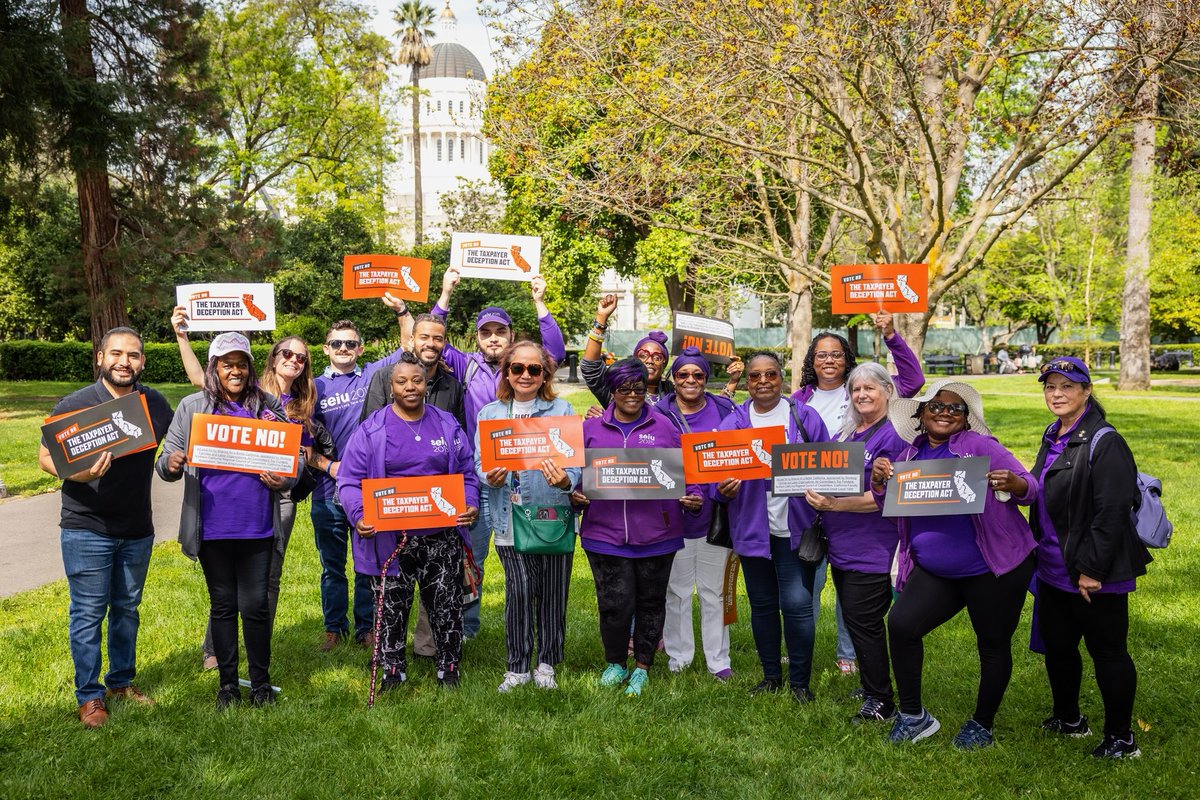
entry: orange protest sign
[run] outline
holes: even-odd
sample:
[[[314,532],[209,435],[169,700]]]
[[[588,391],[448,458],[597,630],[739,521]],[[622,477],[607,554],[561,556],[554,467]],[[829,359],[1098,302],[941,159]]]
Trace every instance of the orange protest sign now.
[[[883,311],[898,313],[927,311],[928,305],[928,264],[853,264],[832,266],[831,273],[832,314],[846,314],[873,313]]]
[[[463,474],[451,474],[401,478],[369,479],[362,480],[363,521],[381,531],[413,530],[454,527],[458,516],[466,511],[465,487]]]
[[[385,292],[404,300],[427,301],[429,288],[431,265],[430,260],[391,255],[366,254],[343,256],[343,299],[356,299],[382,297]]]
[[[187,458],[189,466],[250,473],[272,472],[294,478],[298,472],[302,428],[299,424],[211,414],[196,414],[192,420]]]
[[[768,427],[697,433],[686,433],[681,436],[684,456],[684,473],[688,483],[715,483],[728,478],[751,479],[769,478],[771,474],[771,448],[786,443],[786,432],[783,426]]]
[[[537,469],[545,459],[552,458],[559,467],[585,467],[582,422],[579,416],[552,416],[515,419],[480,420],[478,428],[481,465],[484,472],[500,467],[511,470]]]

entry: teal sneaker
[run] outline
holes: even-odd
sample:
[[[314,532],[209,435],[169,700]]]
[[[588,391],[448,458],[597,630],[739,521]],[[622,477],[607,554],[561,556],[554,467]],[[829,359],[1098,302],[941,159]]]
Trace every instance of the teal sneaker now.
[[[994,737],[991,731],[972,719],[968,719],[962,726],[959,732],[954,738],[953,743],[956,748],[963,750],[970,750],[988,747],[994,745]]]
[[[610,663],[603,672],[600,679],[600,685],[605,686],[615,686],[620,684],[625,681],[629,673],[625,666],[619,664]]]
[[[648,681],[648,674],[645,669],[639,667],[633,670],[632,674],[630,675],[625,693],[627,697],[639,697]]]
[[[921,715],[912,716],[901,713],[896,718],[888,739],[893,745],[905,742],[916,742],[933,735],[940,729],[940,723],[927,710],[922,709]]]

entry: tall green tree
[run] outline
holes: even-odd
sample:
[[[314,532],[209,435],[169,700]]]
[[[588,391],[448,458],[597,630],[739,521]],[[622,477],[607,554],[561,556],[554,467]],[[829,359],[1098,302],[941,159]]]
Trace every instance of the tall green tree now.
[[[420,0],[404,0],[395,11],[392,17],[399,27],[400,46],[397,55],[397,63],[410,67],[411,123],[414,170],[414,243],[418,246],[423,244],[423,203],[420,125],[420,70],[431,62],[432,50],[429,43],[436,35],[432,27],[435,10]]]

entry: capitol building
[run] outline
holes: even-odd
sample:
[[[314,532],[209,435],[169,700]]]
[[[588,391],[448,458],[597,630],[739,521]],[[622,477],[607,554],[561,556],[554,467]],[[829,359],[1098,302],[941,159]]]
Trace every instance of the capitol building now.
[[[398,156],[390,171],[385,202],[387,212],[404,245],[411,244],[414,237],[414,147],[420,146],[425,240],[436,239],[446,232],[446,219],[441,207],[441,194],[458,190],[461,181],[489,181],[488,160],[491,147],[482,134],[487,75],[479,59],[458,41],[457,20],[447,0],[440,14],[437,36],[433,39],[431,62],[418,70],[422,104],[419,123],[419,143],[412,136],[411,97],[396,107],[395,114],[400,127]]]

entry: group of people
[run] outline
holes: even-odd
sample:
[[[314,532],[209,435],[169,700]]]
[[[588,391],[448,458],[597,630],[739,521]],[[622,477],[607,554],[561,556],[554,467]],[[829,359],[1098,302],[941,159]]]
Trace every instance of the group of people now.
[[[695,658],[693,592],[699,597],[703,663],[718,682],[732,678],[723,601],[731,557],[740,559],[761,675],[750,694],[788,693],[799,703],[810,703],[815,625],[827,569],[837,592],[838,666],[859,676],[861,703],[854,723],[890,722],[890,742],[920,742],[941,728],[922,700],[923,638],[966,608],[976,639],[981,669],[976,707],[953,740],[964,750],[987,746],[1012,670],[1011,643],[1028,591],[1034,591],[1054,708],[1043,729],[1072,737],[1091,732],[1079,705],[1082,639],[1093,661],[1105,708],[1104,737],[1092,755],[1114,758],[1138,755],[1130,723],[1137,675],[1127,649],[1128,596],[1150,559],[1129,518],[1138,500],[1134,460],[1125,441],[1106,420],[1083,361],[1055,358],[1040,368],[1051,421],[1031,471],[991,436],[976,389],[949,379],[926,387],[920,365],[885,313],[874,319],[897,367],[895,376],[874,361],[857,365],[851,344],[837,334],[818,334],[804,358],[799,392],[785,394],[786,370],[777,354],[762,350],[730,365],[724,390],[709,393],[710,364],[690,347],[671,361],[663,333],[650,331],[627,357],[608,365],[601,356],[615,297],[601,298],[580,369],[598,403],[582,422],[585,448],[680,448],[682,433],[780,426],[789,442],[862,442],[865,492],[854,496],[775,496],[770,481],[732,479],[686,487],[680,500],[591,499],[582,491],[581,470],[546,461],[533,470],[482,469],[479,421],[573,415],[572,406],[556,396],[552,376],[565,355],[562,334],[544,303],[545,282],[532,280],[542,342],[515,339],[509,314],[494,306],[477,313],[476,352],[463,353],[447,342],[445,318],[459,275],[450,269],[431,313],[413,317],[402,300],[383,298],[399,320],[402,348],[361,366],[362,340],[352,321],[334,322],[323,345],[330,367],[314,378],[306,344],[294,336],[275,343],[258,378],[248,340],[234,332],[216,336],[202,365],[188,343],[184,308],[172,317],[188,376],[202,390],[182,400],[173,416],[162,396],[138,382],[144,359],[139,336],[126,328],[109,332],[96,355],[101,379],[56,406],[58,414],[135,391],[146,396],[162,451],[109,459],[64,480],[62,547],[71,590],[71,642],[80,718],[88,728],[105,724],[105,697],[154,702],[133,686],[137,612],[153,531],[149,515],[150,471],[185,484],[180,533],[184,554],[201,562],[212,605],[203,666],[218,670],[217,708],[240,702],[237,624],[241,616],[252,704],[271,704],[270,639],[284,556],[299,501],[309,496],[320,565],[325,650],[352,636],[372,650],[386,692],[407,682],[409,617],[419,588],[414,652],[434,658],[440,685],[459,685],[464,641],[478,633],[481,576],[492,540],[504,575],[505,673],[497,689],[506,694],[528,683],[552,691],[563,652],[576,530],[594,579],[604,663],[598,683],[641,696],[660,648],[673,672],[685,671]],[[198,413],[288,421],[303,426],[300,476],[237,473],[192,467],[186,457],[192,417]],[[983,514],[883,517],[884,498],[898,462],[988,456],[988,487]],[[466,503],[450,528],[378,531],[363,519],[364,480],[454,474],[463,477]],[[800,546],[818,525],[827,541],[827,559],[802,558]],[[100,682],[100,621],[110,616],[110,670]],[[709,529],[727,519],[732,549],[708,542]],[[732,401],[743,376],[748,400]],[[55,471],[43,445],[41,466]],[[353,589],[345,571],[352,554]]]

